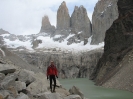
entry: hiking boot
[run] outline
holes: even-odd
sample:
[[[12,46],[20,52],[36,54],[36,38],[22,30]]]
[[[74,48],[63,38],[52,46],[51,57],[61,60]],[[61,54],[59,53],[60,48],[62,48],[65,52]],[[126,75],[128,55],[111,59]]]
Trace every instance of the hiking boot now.
[[[54,93],[57,91],[53,90],[53,94]]]
[[[51,91],[50,89],[51,93],[53,92],[51,88]]]

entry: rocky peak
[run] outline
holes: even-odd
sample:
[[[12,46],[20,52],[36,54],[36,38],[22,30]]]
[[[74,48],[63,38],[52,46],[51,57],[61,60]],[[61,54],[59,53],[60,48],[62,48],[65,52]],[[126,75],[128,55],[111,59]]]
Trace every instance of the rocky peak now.
[[[67,6],[66,7],[66,3],[64,0],[59,7],[58,11],[57,12],[57,27],[56,25],[57,29],[61,30],[66,29],[68,29],[70,26],[70,18]]]
[[[1,28],[0,30],[0,34],[11,34],[9,32],[4,30]]]
[[[51,24],[47,15],[45,15],[42,19],[42,26],[40,32],[53,33],[55,31],[55,27],[51,25]]]
[[[45,15],[42,19],[42,26],[46,27],[47,26],[51,26],[51,24],[47,15]]]
[[[117,1],[119,0],[99,0],[96,5],[94,9],[94,11],[92,17],[92,35],[93,35],[91,44],[98,44],[104,41],[105,35],[106,30],[109,29],[112,24],[114,20],[118,18],[118,14]]]
[[[82,31],[83,36],[86,37],[90,37],[91,35],[91,23],[89,18],[88,17],[86,9],[85,10],[84,6],[81,5],[80,7],[76,6],[75,5],[74,13],[73,11],[71,18],[71,22],[70,20],[71,24],[72,32],[76,33],[76,34]]]

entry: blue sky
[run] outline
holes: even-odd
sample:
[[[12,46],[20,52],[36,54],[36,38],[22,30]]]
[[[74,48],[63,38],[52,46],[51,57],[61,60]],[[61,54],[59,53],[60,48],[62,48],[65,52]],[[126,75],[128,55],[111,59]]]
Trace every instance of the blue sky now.
[[[0,28],[2,28],[7,31],[8,31],[13,34],[21,34],[26,35],[31,34],[35,34],[39,32],[41,27],[41,22],[42,18],[44,15],[48,15],[50,20],[51,24],[56,26],[56,18],[57,10],[61,3],[63,2],[63,0],[5,0],[0,0],[0,13],[1,11],[0,20]],[[91,20],[91,17],[94,9],[94,7],[98,0],[64,0],[64,1],[65,1],[69,10],[70,16],[73,11],[75,6],[78,6],[83,5],[87,10],[88,15]]]

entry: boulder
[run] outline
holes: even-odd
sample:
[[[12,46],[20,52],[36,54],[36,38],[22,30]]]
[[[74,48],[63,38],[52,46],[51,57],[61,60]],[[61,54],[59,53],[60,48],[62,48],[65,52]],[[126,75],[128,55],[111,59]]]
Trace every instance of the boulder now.
[[[68,96],[63,98],[66,99],[83,99],[78,95],[70,95]]]
[[[5,74],[1,73],[0,74],[0,82],[5,78]]]
[[[84,94],[75,86],[73,86],[70,90],[69,88],[69,92],[72,94],[76,94],[78,95],[83,99],[84,99]]]
[[[38,94],[38,98],[39,97],[38,99],[62,99],[64,98],[58,93],[45,92],[45,93]]]
[[[24,82],[28,85],[35,81],[35,76],[34,78],[35,73],[31,71],[23,69],[19,71],[21,72],[18,73],[18,80],[22,82]]]
[[[16,74],[12,74],[7,76],[2,80],[1,85],[1,86],[3,89],[7,89],[13,86],[15,86],[15,80],[17,79],[17,75]]]
[[[20,90],[26,89],[26,85],[25,82],[17,81],[15,82],[17,91],[22,91]]]
[[[15,99],[30,99],[28,96],[22,93]]]
[[[17,70],[16,69],[13,65],[5,64],[0,64],[0,73],[8,74],[9,73],[13,73]]]
[[[65,89],[63,88],[57,88],[56,91],[58,94],[59,92],[61,96],[65,97],[71,94]]]
[[[46,82],[45,82],[38,80],[39,81],[35,81],[28,86],[27,89],[30,93],[34,95],[48,91],[47,87],[49,86],[45,85]]]

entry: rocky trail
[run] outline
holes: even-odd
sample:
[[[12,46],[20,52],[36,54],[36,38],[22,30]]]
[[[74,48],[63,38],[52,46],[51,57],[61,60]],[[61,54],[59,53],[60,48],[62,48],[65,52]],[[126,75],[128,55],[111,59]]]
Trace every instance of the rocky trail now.
[[[14,61],[9,58],[6,58],[9,56],[5,56],[9,54],[9,51],[3,49],[1,52],[6,54],[5,55],[4,57],[1,53],[0,58],[0,99],[86,99],[83,94],[77,87],[73,86],[69,91],[62,87],[62,86],[57,79],[57,84],[56,91],[55,93],[51,93],[49,89],[49,81],[44,73],[40,71],[37,71],[38,68],[36,67],[34,67],[34,70],[29,70],[28,66],[30,66],[32,66],[31,65],[27,63],[28,67],[24,67],[18,63],[19,64],[14,64],[12,63],[16,61]],[[17,57],[16,55],[10,52],[10,57]],[[24,61],[20,58],[18,58],[19,61]]]

